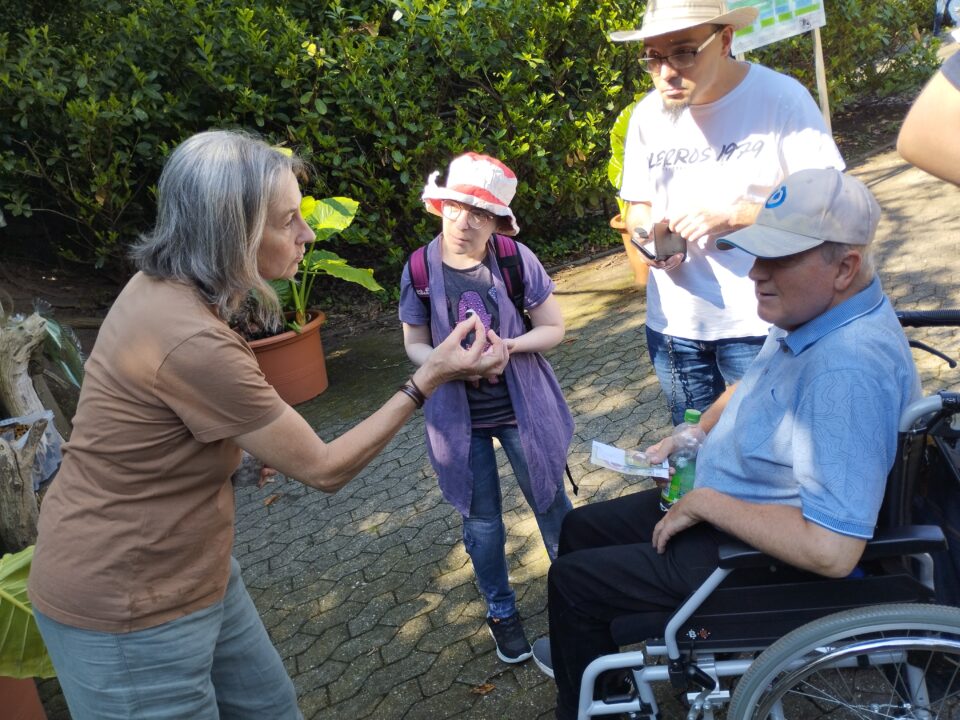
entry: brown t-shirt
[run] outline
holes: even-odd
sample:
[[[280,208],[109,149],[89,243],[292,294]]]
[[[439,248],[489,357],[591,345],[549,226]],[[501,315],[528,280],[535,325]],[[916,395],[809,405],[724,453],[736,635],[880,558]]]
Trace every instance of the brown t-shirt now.
[[[154,626],[214,604],[224,596],[229,574],[235,508],[230,476],[239,463],[241,451],[230,438],[264,427],[280,416],[286,406],[264,378],[250,349],[187,285],[136,274],[119,295],[102,326],[86,368],[71,441],[65,445],[62,466],[41,506],[38,540],[29,581],[29,598],[42,613],[67,625],[111,632],[125,632]]]

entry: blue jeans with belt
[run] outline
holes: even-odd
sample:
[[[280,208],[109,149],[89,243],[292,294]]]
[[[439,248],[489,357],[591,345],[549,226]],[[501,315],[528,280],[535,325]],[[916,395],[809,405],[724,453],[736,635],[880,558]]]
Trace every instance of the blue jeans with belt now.
[[[648,349],[656,373],[670,410],[673,424],[678,426],[683,420],[684,410],[690,408],[702,411],[712,404],[728,385],[740,380],[766,340],[766,336],[733,338],[710,341],[691,340],[659,333],[647,327],[646,334]]]
[[[470,464],[474,481],[469,517],[463,517],[463,537],[466,550],[471,559],[480,589],[488,607],[488,617],[505,618],[516,612],[515,594],[509,583],[505,547],[506,533],[502,516],[502,496],[493,439],[498,438],[507,456],[526,501],[533,510],[547,552],[551,560],[556,558],[562,520],[572,506],[561,483],[550,507],[543,513],[537,512],[531,490],[528,469],[521,445],[519,431],[516,425],[502,425],[490,428],[474,428],[471,435]]]
[[[239,564],[231,557],[231,574],[225,598],[215,605],[154,627],[126,633],[94,631],[64,625],[35,611],[37,623],[56,670],[73,720],[172,720],[177,717],[198,720],[261,720],[266,717],[281,720],[302,720],[294,687],[241,579]]]

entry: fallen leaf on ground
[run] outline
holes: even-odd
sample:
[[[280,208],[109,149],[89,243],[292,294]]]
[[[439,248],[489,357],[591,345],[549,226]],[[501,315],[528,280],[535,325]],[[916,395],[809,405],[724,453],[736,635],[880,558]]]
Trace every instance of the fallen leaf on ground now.
[[[481,695],[486,695],[495,690],[496,686],[491,683],[485,683],[480,685],[472,687],[470,691],[471,693]]]
[[[283,495],[278,493],[277,494],[273,494],[266,498],[263,502],[264,506],[270,506],[280,498]]]

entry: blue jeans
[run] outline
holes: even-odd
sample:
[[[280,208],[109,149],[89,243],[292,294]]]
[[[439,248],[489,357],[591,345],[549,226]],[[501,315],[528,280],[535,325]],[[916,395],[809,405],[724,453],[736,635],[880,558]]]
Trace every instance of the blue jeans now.
[[[933,34],[939,34],[942,21],[946,20],[952,24],[956,24],[960,19],[960,0],[936,0],[933,27]]]
[[[295,689],[241,580],[239,564],[231,557],[231,574],[225,598],[212,606],[158,626],[127,633],[92,631],[65,625],[36,612],[36,620],[56,670],[73,720],[166,720],[176,718],[258,720],[263,718],[300,719]]]
[[[661,386],[671,412],[673,425],[677,425],[683,421],[684,410],[690,408],[702,411],[711,405],[727,386],[740,380],[764,343],[766,336],[723,339],[715,341],[697,341],[667,335],[654,331],[647,327],[646,332],[648,350]]]
[[[463,517],[463,537],[466,550],[471,559],[480,589],[488,607],[488,617],[505,618],[517,612],[515,594],[509,583],[505,546],[506,533],[502,517],[502,497],[495,453],[492,438],[497,437],[507,456],[527,503],[533,510],[547,552],[551,560],[556,558],[562,520],[572,506],[561,484],[550,507],[543,513],[537,513],[531,490],[528,469],[522,449],[518,427],[512,425],[503,425],[491,428],[474,428],[471,437],[470,462],[474,483],[469,517]]]

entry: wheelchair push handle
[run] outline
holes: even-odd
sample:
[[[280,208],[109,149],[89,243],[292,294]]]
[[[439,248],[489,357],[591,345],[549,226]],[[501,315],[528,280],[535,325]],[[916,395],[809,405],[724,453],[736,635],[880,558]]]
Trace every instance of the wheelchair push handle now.
[[[902,327],[917,327],[960,326],[960,309],[943,309],[941,310],[919,310],[915,311],[897,310],[896,315]]]
[[[943,309],[941,310],[921,310],[915,311],[897,310],[896,315],[902,327],[943,327],[960,326],[960,309]],[[957,368],[957,361],[937,349],[918,340],[910,339],[909,346],[924,351],[937,357],[946,362],[950,368]]]

